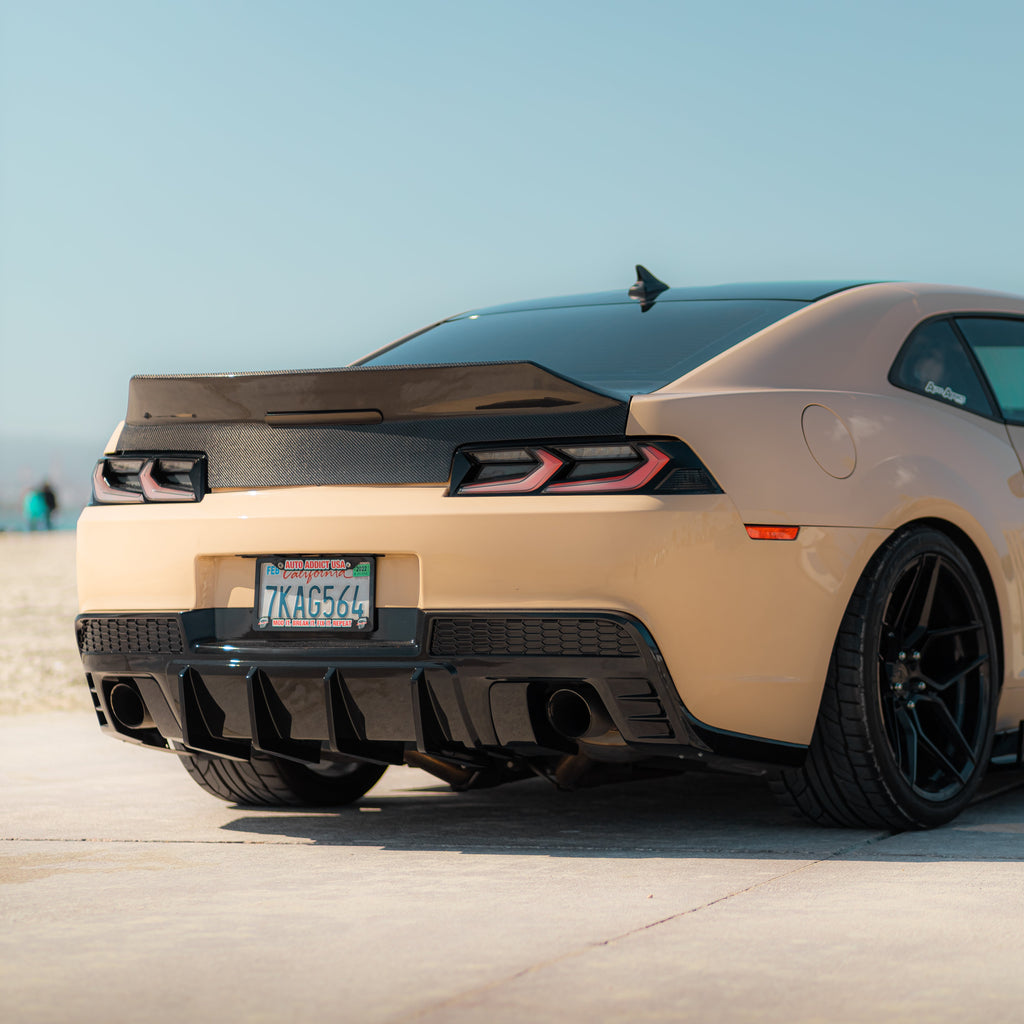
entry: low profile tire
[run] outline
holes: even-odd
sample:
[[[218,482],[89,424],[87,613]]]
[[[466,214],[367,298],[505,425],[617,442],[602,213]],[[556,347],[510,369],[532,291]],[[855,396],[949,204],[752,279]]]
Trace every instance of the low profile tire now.
[[[821,825],[900,829],[936,827],[954,819],[970,801],[984,775],[993,741],[999,679],[996,642],[986,597],[967,558],[945,534],[930,528],[915,528],[898,536],[874,558],[855,589],[835,644],[819,715],[806,761],[800,769],[784,771],[774,788],[781,799]]]
[[[254,753],[248,763],[201,755],[182,756],[181,760],[189,774],[202,789],[223,800],[246,805],[282,807],[330,807],[348,804],[362,796],[375,785],[387,767],[358,761],[330,763],[314,768],[259,753]]]

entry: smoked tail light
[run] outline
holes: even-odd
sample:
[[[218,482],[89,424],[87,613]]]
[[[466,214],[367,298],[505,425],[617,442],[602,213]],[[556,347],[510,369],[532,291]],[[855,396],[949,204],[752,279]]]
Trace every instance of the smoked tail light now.
[[[93,471],[93,485],[92,504],[121,504],[187,502],[199,502],[206,491],[206,460],[204,455],[173,454],[110,456],[100,459]]]
[[[646,493],[651,494],[698,494],[721,493],[720,487],[689,446],[678,439],[620,438],[608,440],[522,443],[512,446],[467,445],[456,451],[448,494],[452,496]]]

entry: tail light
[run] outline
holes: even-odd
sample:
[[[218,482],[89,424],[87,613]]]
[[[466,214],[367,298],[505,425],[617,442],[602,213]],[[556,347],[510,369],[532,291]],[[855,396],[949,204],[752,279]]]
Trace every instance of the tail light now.
[[[201,500],[206,490],[205,456],[170,455],[116,456],[106,457],[98,462],[93,473],[93,504],[125,504],[144,503],[197,502]]]
[[[721,489],[688,445],[676,439],[616,439],[612,441],[530,443],[504,447],[473,445],[460,448],[455,455],[449,494],[453,496],[535,494],[653,493],[664,494],[696,494],[721,493]]]

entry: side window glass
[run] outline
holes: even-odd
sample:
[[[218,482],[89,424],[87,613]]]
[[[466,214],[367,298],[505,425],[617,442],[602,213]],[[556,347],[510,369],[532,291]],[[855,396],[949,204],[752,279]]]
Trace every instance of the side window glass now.
[[[947,319],[924,324],[915,330],[903,347],[889,378],[896,385],[925,395],[952,406],[991,417],[994,413],[983,386],[967,353],[951,323]]]
[[[1024,321],[1006,318],[982,317],[963,317],[957,319],[957,324],[967,340],[985,374],[1006,419],[1019,424],[1024,423]]]

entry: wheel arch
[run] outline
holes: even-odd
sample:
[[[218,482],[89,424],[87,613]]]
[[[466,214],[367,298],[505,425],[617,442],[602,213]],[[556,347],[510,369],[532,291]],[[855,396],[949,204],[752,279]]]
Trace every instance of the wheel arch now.
[[[921,528],[931,528],[947,536],[965,556],[974,572],[982,589],[990,615],[996,643],[997,666],[996,679],[999,689],[1002,689],[1005,662],[1004,651],[1003,617],[994,581],[987,562],[978,546],[967,532],[947,519],[931,516],[917,518],[906,522],[890,534],[874,553],[864,570],[865,574],[890,546],[909,532]]]
[[[1001,688],[1004,647],[998,589],[981,546],[965,530],[941,516],[920,516],[901,523],[875,550],[864,568],[838,634],[811,744],[802,767],[781,772],[774,788],[784,801],[822,824],[862,827],[928,828],[946,823],[964,808],[976,790],[991,754]],[[921,655],[905,645],[918,619],[902,620],[911,596],[906,597],[888,627],[879,604],[911,572],[911,588],[917,587],[919,572],[913,568],[937,550],[949,560],[951,546],[974,572],[977,585],[972,587],[970,619],[957,621],[956,634],[967,624],[980,645],[991,643],[996,672],[979,677],[978,698],[972,701],[952,691],[953,708],[938,675],[928,668],[914,678]],[[942,717],[910,715],[895,725],[900,706],[908,714],[920,700],[947,704],[946,718],[952,725],[943,732]],[[886,687],[878,657],[885,659],[887,673],[906,661],[910,667],[903,675],[892,672]],[[920,772],[917,752],[921,742],[936,753]],[[981,667],[986,658],[973,662],[969,654],[965,673]],[[987,609],[990,619],[987,630],[975,621]],[[934,742],[928,738],[937,721],[941,735]],[[940,660],[954,656],[948,649],[937,654]],[[965,594],[966,580],[952,584]],[[945,742],[954,735],[959,741],[949,748]],[[916,690],[930,690],[919,697]]]

